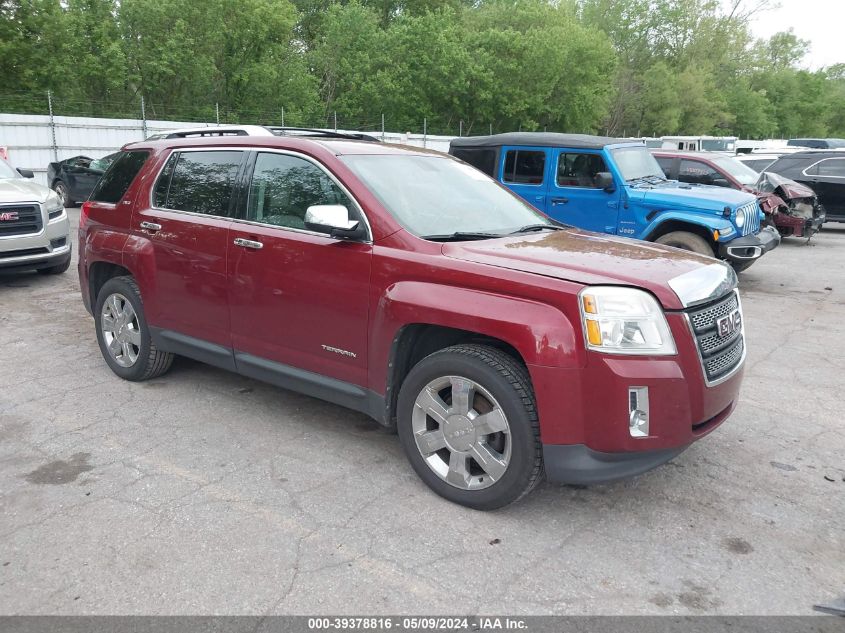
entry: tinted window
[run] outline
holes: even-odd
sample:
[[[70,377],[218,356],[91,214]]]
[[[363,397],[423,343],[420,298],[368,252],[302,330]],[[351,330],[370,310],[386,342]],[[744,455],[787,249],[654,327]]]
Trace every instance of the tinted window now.
[[[100,178],[89,198],[90,200],[109,203],[117,203],[124,195],[147,159],[149,155],[147,151],[127,151],[119,155]]]
[[[173,169],[179,157],[178,152],[174,152],[169,158],[156,183],[153,194],[153,206],[160,208],[167,208],[167,196],[169,191]]]
[[[750,168],[758,172],[762,172],[766,170],[768,166],[775,162],[770,157],[765,159],[759,159],[743,160],[742,162]]]
[[[356,212],[350,199],[324,171],[309,161],[290,155],[271,153],[260,153],[257,157],[249,193],[247,219],[278,226],[300,229],[306,229],[304,219],[308,207],[315,205],[344,205],[349,211],[351,216],[355,216]]]
[[[686,159],[682,159],[680,163],[678,179],[682,182],[704,184],[713,184],[716,179],[724,179],[716,170],[705,163]]]
[[[834,177],[841,178],[845,178],[845,159],[840,158],[823,160],[817,165],[815,173],[820,176]]]
[[[497,153],[494,149],[473,149],[457,148],[452,152],[454,156],[466,162],[489,175],[494,176],[496,171]]]
[[[567,153],[560,155],[557,170],[557,185],[564,187],[576,187],[597,188],[595,179],[597,172],[609,172],[601,155],[596,154],[582,153]]]
[[[163,173],[157,184],[154,198],[157,207],[164,198],[164,208],[225,217],[230,216],[230,205],[233,188],[243,155],[242,151],[181,152],[177,158],[170,174]],[[169,188],[164,195],[165,182],[169,180]]]
[[[672,164],[674,159],[665,157],[656,157],[657,161],[664,173],[667,178],[671,178],[671,170]]]
[[[505,166],[503,177],[503,181],[518,184],[542,184],[544,178],[544,174],[546,153],[542,151],[518,150],[508,150],[506,155]]]

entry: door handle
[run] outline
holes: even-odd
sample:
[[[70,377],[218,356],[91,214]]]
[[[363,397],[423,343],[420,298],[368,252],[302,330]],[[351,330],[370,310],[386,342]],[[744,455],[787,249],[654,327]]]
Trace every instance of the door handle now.
[[[552,204],[554,205],[563,204],[567,204],[569,201],[569,199],[565,197],[556,197],[551,199]]]
[[[263,243],[256,241],[243,238],[234,238],[234,244],[238,246],[256,250],[263,248]]]
[[[157,223],[146,221],[142,221],[140,224],[140,228],[154,232],[158,231],[162,229],[161,225]]]

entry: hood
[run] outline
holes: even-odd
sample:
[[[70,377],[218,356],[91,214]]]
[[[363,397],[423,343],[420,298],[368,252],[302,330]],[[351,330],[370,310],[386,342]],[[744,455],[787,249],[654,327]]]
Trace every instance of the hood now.
[[[809,187],[793,180],[786,178],[774,173],[766,172],[762,172],[755,187],[759,190],[765,193],[775,192],[779,195],[787,200],[814,198],[816,197],[815,192]]]
[[[447,257],[536,274],[588,285],[602,284],[635,286],[651,291],[666,309],[681,310],[684,306],[669,284],[670,280],[711,265],[724,266],[707,257],[666,246],[581,231],[576,228],[558,231],[468,242],[444,243],[442,252]]]
[[[0,204],[12,203],[33,202],[44,203],[51,194],[55,195],[49,188],[36,182],[32,179],[24,178],[14,178],[10,179],[0,179]]]
[[[749,193],[729,188],[703,185],[680,183],[676,181],[669,181],[663,184],[652,187],[636,187],[635,191],[644,191],[644,202],[652,206],[679,209],[703,209],[721,213],[726,205],[734,209],[754,201],[755,197]]]

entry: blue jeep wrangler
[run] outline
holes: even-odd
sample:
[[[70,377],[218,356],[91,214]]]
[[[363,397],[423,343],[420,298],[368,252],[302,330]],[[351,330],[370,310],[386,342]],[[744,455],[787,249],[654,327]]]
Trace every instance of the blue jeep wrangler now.
[[[661,168],[643,143],[596,136],[552,133],[507,133],[490,136],[456,138],[451,142],[449,153],[492,176],[555,220],[589,230],[652,241],[727,260],[740,272],[780,243],[779,233],[768,227],[760,230],[763,215],[754,196],[744,192],[712,186],[686,184],[666,179]]]

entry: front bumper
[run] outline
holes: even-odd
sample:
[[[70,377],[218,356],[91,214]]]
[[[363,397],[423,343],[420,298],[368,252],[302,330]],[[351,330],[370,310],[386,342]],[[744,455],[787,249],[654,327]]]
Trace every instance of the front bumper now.
[[[0,259],[0,272],[4,273],[25,270],[36,270],[58,266],[63,264],[70,260],[72,253],[72,248],[69,243],[64,246],[53,250],[49,252],[33,255],[14,258],[4,258]]]
[[[756,234],[734,239],[728,242],[719,244],[719,253],[720,257],[730,262],[743,263],[756,260],[766,253],[776,248],[780,243],[781,238],[777,230],[767,225]]]
[[[819,231],[826,220],[824,212],[812,218],[808,219],[793,216],[783,213],[778,213],[775,217],[775,226],[781,235],[787,237],[791,236],[796,237],[810,237]]]
[[[71,243],[69,237],[69,223],[67,213],[63,212],[52,220],[42,211],[44,221],[43,226],[37,233],[8,236],[0,238],[0,269],[4,272],[15,270],[33,270],[61,265],[71,257]]]
[[[589,485],[608,482],[641,474],[665,463],[685,451],[688,445],[673,448],[631,453],[608,453],[595,451],[582,444],[576,445],[543,445],[543,457],[546,476],[550,482],[583,485]]]

